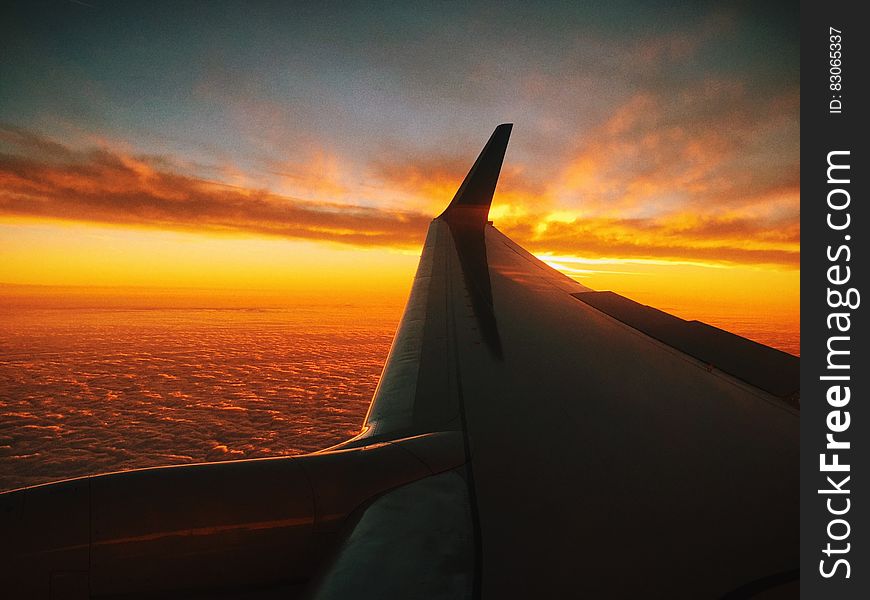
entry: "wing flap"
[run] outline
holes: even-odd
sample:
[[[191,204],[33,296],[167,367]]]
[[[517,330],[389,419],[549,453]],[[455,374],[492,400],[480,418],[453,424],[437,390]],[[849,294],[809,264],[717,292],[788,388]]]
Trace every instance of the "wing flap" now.
[[[797,396],[799,389],[799,361],[797,357],[698,321],[687,321],[654,308],[641,304],[609,291],[595,292],[573,293],[577,299],[646,334],[697,359],[713,368],[718,369],[788,402],[797,407]]]

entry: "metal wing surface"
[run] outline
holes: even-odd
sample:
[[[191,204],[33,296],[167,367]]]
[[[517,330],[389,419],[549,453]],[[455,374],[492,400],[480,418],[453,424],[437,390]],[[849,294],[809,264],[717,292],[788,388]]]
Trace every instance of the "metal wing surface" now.
[[[473,541],[473,597],[634,597],[639,596],[717,598],[729,593],[774,588],[798,577],[798,358],[698,322],[688,322],[609,292],[594,292],[543,263],[498,231],[486,218],[510,132],[510,124],[497,128],[450,205],[430,226],[408,304],[361,435],[349,445],[436,431],[461,431],[468,461],[463,471]],[[398,537],[369,557],[353,554],[353,560],[375,567],[403,548]]]

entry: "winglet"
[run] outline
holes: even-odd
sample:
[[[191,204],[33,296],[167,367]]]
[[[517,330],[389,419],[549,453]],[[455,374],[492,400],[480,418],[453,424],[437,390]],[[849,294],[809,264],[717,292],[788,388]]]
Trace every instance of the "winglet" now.
[[[497,126],[472,167],[466,176],[448,207],[440,217],[447,219],[458,213],[462,215],[462,219],[473,216],[474,220],[486,221],[502,165],[513,124],[507,123]]]

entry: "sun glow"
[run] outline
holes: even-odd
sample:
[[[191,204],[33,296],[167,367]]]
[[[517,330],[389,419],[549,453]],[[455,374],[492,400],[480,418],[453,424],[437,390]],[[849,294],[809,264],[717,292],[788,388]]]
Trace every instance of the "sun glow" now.
[[[107,288],[186,289],[190,294],[236,296],[239,302],[262,297],[279,298],[283,295],[340,298],[362,298],[403,297],[409,289],[419,254],[380,248],[362,248],[318,242],[253,236],[201,234],[132,228],[122,228],[75,223],[24,223],[0,224],[0,283],[20,285],[92,287],[97,295],[105,294]]]

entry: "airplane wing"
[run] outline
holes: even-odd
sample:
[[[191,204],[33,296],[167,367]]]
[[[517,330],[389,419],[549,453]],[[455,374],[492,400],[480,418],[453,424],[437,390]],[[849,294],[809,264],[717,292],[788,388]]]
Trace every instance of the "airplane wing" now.
[[[695,321],[686,321],[609,292],[595,292],[547,266],[494,228],[487,218],[512,126],[498,126],[447,209],[431,223],[408,302],[361,433],[344,444],[309,456],[143,470],[91,477],[0,495],[5,522],[17,532],[5,542],[19,582],[45,589],[87,590],[85,597],[204,589],[251,598],[254,592],[316,598],[472,598],[553,597],[622,598],[644,596],[687,598],[796,597],[798,571],[798,358]]]

